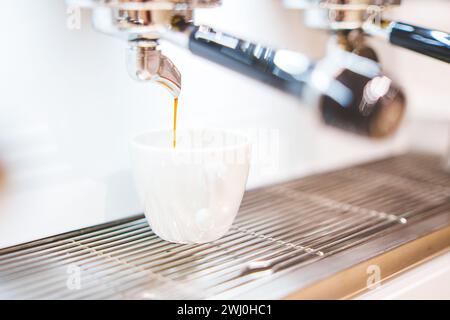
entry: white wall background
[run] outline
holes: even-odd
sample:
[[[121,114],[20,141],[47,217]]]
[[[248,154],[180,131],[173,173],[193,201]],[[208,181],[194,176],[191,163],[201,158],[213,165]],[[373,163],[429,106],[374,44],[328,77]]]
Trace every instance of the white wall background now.
[[[0,32],[1,36],[0,65],[0,160],[8,172],[8,187],[0,201],[0,247],[141,212],[129,172],[128,141],[135,133],[152,128],[168,128],[171,124],[171,98],[161,87],[133,82],[126,73],[124,58],[125,43],[97,33],[90,26],[88,13],[83,12],[81,30],[69,30],[66,26],[66,8],[63,0],[16,0],[0,2]],[[370,141],[322,125],[313,106],[307,106],[288,95],[198,58],[181,49],[165,44],[164,49],[183,74],[183,90],[180,101],[179,127],[218,127],[246,129],[251,131],[273,129],[279,133],[279,171],[267,173],[257,162],[253,166],[249,183],[250,187],[291,177],[403,151],[408,147],[412,137],[426,147],[445,148],[445,139],[438,141],[434,136],[444,137],[446,119],[450,119],[449,97],[450,71],[449,65],[374,41],[387,70],[404,86],[409,98],[409,120],[394,138],[384,141]],[[302,51],[315,58],[322,57],[328,35],[322,31],[306,29],[301,22],[301,12],[284,10],[280,0],[225,0],[221,8],[197,12],[197,20],[237,35],[270,45]],[[404,5],[392,14],[405,21],[450,31],[450,3],[445,0],[405,0]],[[434,126],[433,137],[410,129],[417,119],[438,119],[442,125]]]

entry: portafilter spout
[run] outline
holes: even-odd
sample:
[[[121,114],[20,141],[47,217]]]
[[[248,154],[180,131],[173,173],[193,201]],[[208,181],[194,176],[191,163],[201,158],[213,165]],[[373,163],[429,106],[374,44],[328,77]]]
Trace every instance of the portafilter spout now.
[[[178,97],[181,89],[181,75],[179,71],[172,61],[167,56],[163,55],[159,48],[156,40],[142,39],[128,41],[127,56],[127,71],[132,78],[138,81],[151,81],[162,85],[171,92],[174,97]]]
[[[192,22],[194,10],[198,8],[212,8],[221,4],[221,0],[66,0],[67,4],[74,7],[86,8],[91,11],[92,24],[97,31],[128,41],[127,56],[127,64],[128,72],[133,79],[140,81],[148,81],[161,84],[171,92],[175,98],[179,95],[181,87],[181,76],[179,71],[171,60],[162,53],[158,47],[158,41],[164,33],[170,30],[176,30],[178,23],[182,25]]]

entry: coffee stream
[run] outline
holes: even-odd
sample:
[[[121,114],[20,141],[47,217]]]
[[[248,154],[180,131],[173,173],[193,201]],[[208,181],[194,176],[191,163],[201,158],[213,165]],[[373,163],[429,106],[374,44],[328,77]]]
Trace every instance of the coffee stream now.
[[[178,99],[178,97],[177,97],[175,98],[174,99],[174,104],[173,121],[173,147],[175,150],[176,146],[176,135],[177,117]]]

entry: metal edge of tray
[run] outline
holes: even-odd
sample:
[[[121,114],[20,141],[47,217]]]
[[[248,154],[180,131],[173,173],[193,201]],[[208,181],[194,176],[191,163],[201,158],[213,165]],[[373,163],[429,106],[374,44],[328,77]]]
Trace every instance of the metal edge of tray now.
[[[115,226],[136,220],[144,218],[144,214],[137,214],[135,215],[131,215],[127,217],[91,226],[62,233],[51,236],[46,237],[17,244],[10,246],[0,248],[0,255],[14,252],[36,246],[48,244],[57,241],[65,239],[69,237],[78,236],[106,228]]]
[[[279,273],[277,277],[270,277],[270,282],[263,283],[263,278],[259,281],[255,281],[255,286],[233,298],[234,299],[341,299],[350,298],[367,290],[367,280],[369,276],[366,268],[371,265],[377,265],[381,271],[381,282],[385,281],[394,275],[407,270],[413,266],[428,259],[436,254],[444,252],[450,249],[450,206],[446,206],[443,212],[395,230],[361,245],[349,249],[306,266]],[[215,300],[223,297],[216,295]],[[259,290],[250,290],[256,286]],[[442,209],[435,208],[430,211]]]
[[[409,220],[407,224],[402,224],[390,228],[383,233],[345,250],[307,265],[300,265],[277,272],[268,277],[261,277],[257,273],[253,282],[229,293],[216,295],[208,298],[255,299],[332,299],[351,298],[367,289],[367,266],[376,265],[380,266],[383,281],[428,259],[433,256],[450,248],[450,201],[419,210],[421,214]],[[131,217],[46,238],[6,248],[0,250],[0,254],[13,252],[35,246],[49,243],[72,236],[83,234],[143,218],[142,214]]]

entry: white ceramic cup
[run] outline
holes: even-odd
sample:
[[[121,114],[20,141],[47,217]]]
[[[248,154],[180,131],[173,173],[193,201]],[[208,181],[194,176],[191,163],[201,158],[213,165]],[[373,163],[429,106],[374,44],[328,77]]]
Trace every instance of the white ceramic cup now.
[[[212,129],[194,129],[177,132],[177,145],[175,150],[172,145],[172,132],[168,130],[157,130],[140,134],[132,140],[131,147],[133,172],[138,192],[144,206],[145,215],[153,231],[164,240],[179,243],[203,243],[213,241],[221,237],[229,230],[238,211],[245,189],[249,170],[251,147],[247,138],[242,134]]]

